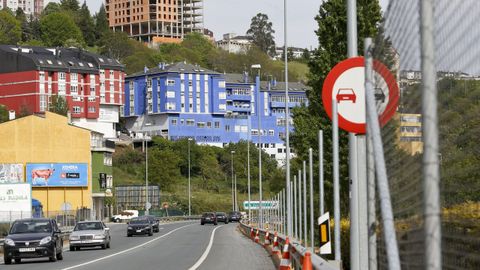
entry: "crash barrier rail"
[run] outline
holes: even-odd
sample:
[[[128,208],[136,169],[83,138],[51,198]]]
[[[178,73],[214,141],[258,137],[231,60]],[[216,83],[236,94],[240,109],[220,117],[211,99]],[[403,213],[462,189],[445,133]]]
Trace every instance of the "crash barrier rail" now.
[[[282,252],[283,253],[287,238],[285,235],[277,233],[278,248],[274,246],[274,238],[276,232],[257,228],[241,222],[239,226],[240,231],[255,242],[263,246],[269,253],[272,257],[272,259],[277,269],[299,269],[308,270],[312,269],[319,270],[339,270],[340,266],[327,261],[313,252],[294,239],[289,239],[288,254],[290,258],[288,262],[284,260]],[[305,261],[305,259],[308,251],[310,257],[310,261]],[[268,231],[268,239],[266,237]]]

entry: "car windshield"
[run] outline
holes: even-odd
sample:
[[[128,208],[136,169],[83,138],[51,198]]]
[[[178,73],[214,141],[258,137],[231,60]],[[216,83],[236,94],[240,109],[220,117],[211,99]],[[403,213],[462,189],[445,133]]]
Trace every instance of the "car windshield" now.
[[[338,94],[354,94],[353,90],[351,89],[339,89]]]
[[[102,230],[103,228],[102,224],[99,222],[81,222],[83,223],[79,223],[75,226],[74,231],[78,231],[93,230]]]
[[[15,234],[34,233],[45,233],[52,232],[52,227],[49,221],[16,221],[12,226],[11,231],[10,229],[10,234]]]
[[[203,217],[210,217],[215,215],[212,213],[205,213],[204,212]]]
[[[217,214],[216,212],[216,216],[223,216],[226,214],[222,212],[218,212]]]
[[[133,219],[129,222],[132,224],[144,224],[149,223],[149,220],[147,219]]]

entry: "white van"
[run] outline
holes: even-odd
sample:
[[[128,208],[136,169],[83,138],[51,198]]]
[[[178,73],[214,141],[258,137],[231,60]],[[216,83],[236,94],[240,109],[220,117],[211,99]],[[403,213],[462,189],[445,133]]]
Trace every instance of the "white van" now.
[[[112,221],[115,222],[121,222],[132,219],[133,218],[138,217],[139,213],[138,210],[123,210],[116,215],[112,216]]]

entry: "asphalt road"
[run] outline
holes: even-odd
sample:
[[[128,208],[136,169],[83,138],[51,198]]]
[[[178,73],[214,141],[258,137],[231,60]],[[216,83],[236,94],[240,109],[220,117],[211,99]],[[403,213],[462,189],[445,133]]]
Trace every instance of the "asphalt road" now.
[[[7,269],[50,270],[55,269],[68,270],[72,269],[103,270],[160,270],[189,270],[200,269],[204,270],[229,269],[273,270],[274,266],[266,251],[238,232],[236,223],[215,226],[211,225],[202,226],[197,222],[180,222],[169,224],[160,225],[160,232],[151,237],[143,236],[126,237],[126,224],[110,224],[112,238],[111,249],[105,250],[94,248],[71,252],[64,249],[64,260],[51,263],[47,258],[22,260],[22,264],[3,265],[3,257],[0,265],[0,269]]]

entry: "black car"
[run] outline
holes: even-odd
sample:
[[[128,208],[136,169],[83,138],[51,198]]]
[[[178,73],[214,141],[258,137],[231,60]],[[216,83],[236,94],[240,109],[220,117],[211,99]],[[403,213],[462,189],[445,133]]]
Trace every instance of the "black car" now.
[[[160,229],[159,228],[159,221],[155,216],[151,215],[146,215],[145,217],[149,219],[152,224],[153,230],[153,232],[158,233]]]
[[[128,223],[127,232],[127,237],[131,237],[133,235],[144,235],[148,234],[150,236],[154,235],[153,234],[153,225],[150,220],[149,218],[142,216],[144,217],[139,217],[131,219],[132,220]]]
[[[232,211],[234,212],[229,212],[228,218],[229,222],[234,222],[232,221],[240,222],[241,218],[241,213],[237,211]]]
[[[216,212],[217,223],[218,222],[225,222],[223,223],[228,224],[229,221],[228,218],[227,214],[224,212]]]
[[[63,259],[63,240],[55,219],[37,218],[16,220],[12,225],[8,234],[5,235],[4,246],[4,264],[11,264],[13,259],[16,263],[20,263],[22,258],[31,258],[48,257],[52,262]]]
[[[217,225],[217,218],[215,213],[213,212],[207,212],[203,214],[201,218],[201,225],[203,225],[207,223],[211,223],[212,224]]]

